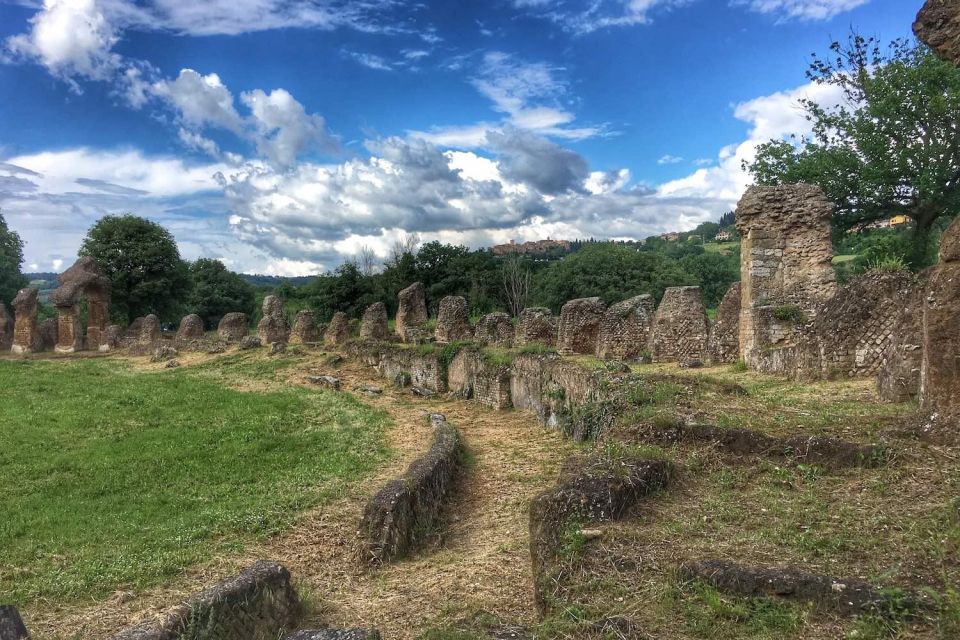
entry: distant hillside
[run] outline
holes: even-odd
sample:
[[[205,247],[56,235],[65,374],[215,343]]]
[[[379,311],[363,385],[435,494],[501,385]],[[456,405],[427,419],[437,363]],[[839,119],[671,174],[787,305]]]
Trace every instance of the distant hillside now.
[[[316,276],[287,277],[251,274],[240,274],[243,279],[257,287],[276,287],[282,284],[287,283],[295,287],[303,286],[313,280]]]

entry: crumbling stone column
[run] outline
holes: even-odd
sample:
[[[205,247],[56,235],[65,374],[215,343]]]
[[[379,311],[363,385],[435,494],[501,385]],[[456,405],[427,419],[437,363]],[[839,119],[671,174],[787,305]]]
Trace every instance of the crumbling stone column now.
[[[643,294],[615,304],[607,309],[600,324],[596,355],[600,358],[626,360],[635,359],[648,349],[649,338],[655,312],[655,304],[651,295]]]
[[[89,257],[82,257],[68,269],[58,276],[60,286],[50,294],[50,301],[58,310],[58,319],[56,352],[69,353],[85,348],[101,349],[104,344],[104,334],[109,318],[109,302],[112,283],[103,275],[95,261]],[[85,296],[87,303],[87,333],[83,335],[79,315],[80,303]]]
[[[258,325],[257,334],[263,345],[267,346],[274,343],[287,344],[289,336],[289,327],[283,312],[283,302],[278,296],[271,295],[264,299],[262,307],[262,317]]]
[[[913,25],[913,30],[916,36],[930,47],[941,59],[960,64],[960,4],[955,0],[928,0],[919,12]]]
[[[336,312],[333,316],[330,323],[324,333],[324,344],[328,347],[336,348],[343,345],[349,341],[350,335],[349,319],[344,312]]]
[[[246,313],[232,312],[223,316],[218,325],[218,337],[223,340],[229,343],[239,342],[241,339],[249,334],[249,319]]]
[[[515,330],[515,347],[522,347],[532,343],[537,343],[551,348],[556,345],[558,318],[554,316],[549,308],[541,307],[525,308],[519,316]]]
[[[448,343],[472,339],[474,331],[469,321],[468,303],[463,296],[447,296],[442,299],[440,303],[435,334],[436,341],[440,343]]]
[[[831,221],[833,206],[819,187],[802,183],[769,187],[754,186],[747,190],[737,207],[736,224],[741,237],[741,308],[739,326],[741,356],[751,368],[770,373],[792,374],[797,368],[798,351],[805,326],[815,318],[818,307],[836,294],[836,280],[832,262]]]
[[[205,335],[203,321],[197,314],[191,314],[184,317],[180,323],[174,341],[175,347],[179,350],[184,350],[197,347],[199,342],[203,341]]]
[[[428,319],[425,297],[425,291],[422,283],[416,282],[399,292],[399,305],[395,323],[397,332],[403,342],[415,342],[419,339],[426,337],[424,327]]]
[[[290,337],[290,344],[307,344],[318,343],[321,338],[321,333],[316,321],[316,317],[314,312],[309,310],[301,310],[296,315]]]
[[[14,331],[14,320],[7,310],[6,306],[0,301],[0,352],[9,351],[12,347]]]
[[[513,347],[514,329],[510,315],[503,312],[493,312],[482,317],[475,328],[474,338],[478,345],[500,348],[509,348]]]
[[[706,349],[709,330],[709,324],[699,287],[693,286],[667,288],[656,312],[650,339],[650,349],[653,362],[677,362],[684,365],[703,363],[706,356]]]
[[[739,281],[731,285],[718,306],[716,316],[709,333],[707,351],[708,360],[713,364],[735,363],[740,356],[739,339],[739,320],[741,304],[741,285]]]
[[[362,318],[360,330],[360,340],[382,341],[386,341],[390,339],[390,334],[388,326],[387,313],[386,307],[383,302],[377,302],[368,306],[364,312]]]
[[[920,382],[920,405],[922,410],[944,416],[960,416],[960,237],[960,218],[956,218],[943,235],[939,252],[939,262],[930,274],[923,310],[923,351]]]
[[[557,337],[557,349],[560,354],[586,354],[593,355],[597,349],[597,341],[601,324],[605,311],[605,306],[599,297],[572,300],[565,303],[561,309]]]
[[[25,354],[39,350],[41,346],[37,320],[38,308],[38,290],[30,288],[20,290],[12,302],[15,315],[14,333],[11,351],[16,354]]]

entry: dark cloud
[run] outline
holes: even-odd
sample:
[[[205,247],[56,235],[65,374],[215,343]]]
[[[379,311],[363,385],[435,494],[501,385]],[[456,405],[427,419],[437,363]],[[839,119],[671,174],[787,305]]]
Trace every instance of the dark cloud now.
[[[496,152],[501,173],[509,180],[526,184],[543,194],[554,195],[566,192],[583,192],[583,183],[589,174],[589,168],[586,160],[575,152],[564,148],[534,134],[516,129],[507,129],[501,132],[491,132],[486,136],[490,147]]]

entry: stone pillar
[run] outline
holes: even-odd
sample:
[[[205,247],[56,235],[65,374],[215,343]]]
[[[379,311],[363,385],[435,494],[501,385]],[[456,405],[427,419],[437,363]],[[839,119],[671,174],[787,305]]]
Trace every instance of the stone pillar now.
[[[650,349],[653,362],[677,362],[685,365],[702,364],[705,358],[709,326],[699,287],[691,286],[667,288],[656,312],[650,339]]]
[[[796,367],[797,351],[803,334],[803,327],[815,318],[818,307],[836,294],[836,280],[832,262],[831,221],[833,206],[819,187],[803,184],[792,184],[770,187],[750,187],[739,203],[736,212],[736,224],[741,237],[741,304],[739,326],[741,356],[751,368],[771,373],[791,374]]]
[[[174,339],[174,345],[177,350],[187,350],[201,346],[205,336],[203,319],[197,314],[191,314],[184,317],[181,321]]]
[[[655,312],[655,304],[651,295],[643,294],[613,305],[606,310],[600,325],[596,354],[598,358],[625,360],[635,359],[648,349],[651,329]]]
[[[109,302],[103,298],[88,297],[87,321],[86,342],[87,348],[102,351],[108,351],[110,348],[105,334],[109,321]]]
[[[14,321],[4,304],[0,301],[0,352],[8,351],[12,348],[14,329]]]
[[[67,306],[57,306],[57,337],[55,351],[59,353],[71,353],[83,349],[82,327],[80,322],[79,313],[79,305],[75,304]]]
[[[537,343],[551,348],[556,345],[558,321],[549,308],[539,307],[525,308],[518,318],[515,335],[515,347],[522,347],[531,343]]]
[[[363,314],[360,329],[360,340],[385,341],[389,340],[390,336],[388,325],[386,306],[381,302],[376,302],[367,307]]]
[[[599,297],[572,300],[565,303],[561,309],[557,338],[557,348],[560,354],[586,354],[593,355],[596,351],[600,325],[606,309]]]
[[[734,363],[740,357],[739,336],[739,320],[741,304],[741,285],[739,281],[731,285],[718,306],[716,316],[709,333],[707,351],[708,360],[713,364]]]
[[[296,315],[290,337],[290,344],[308,344],[320,342],[321,334],[317,324],[314,312],[309,310],[301,310]]]
[[[263,345],[267,346],[274,343],[286,344],[289,337],[289,327],[283,313],[283,303],[279,297],[271,295],[264,299],[262,307],[262,317],[258,325],[257,334]]]
[[[922,410],[948,416],[960,416],[960,218],[956,218],[943,235],[939,252],[939,263],[930,273],[923,309],[923,351],[920,380],[920,405]]]
[[[230,343],[239,342],[241,339],[249,334],[249,321],[248,317],[245,313],[235,312],[231,312],[222,317],[218,325],[218,336],[220,339]]]
[[[435,334],[436,341],[440,343],[448,343],[472,339],[474,331],[469,321],[468,305],[465,298],[461,296],[447,296],[442,299],[440,303]]]
[[[40,348],[40,340],[37,321],[38,305],[38,293],[36,289],[27,288],[20,290],[12,302],[15,314],[14,334],[11,351],[16,354],[32,353]]]
[[[350,335],[349,320],[345,312],[336,312],[333,316],[329,325],[324,333],[324,342],[325,346],[335,348],[341,346],[350,340]]]
[[[489,346],[497,348],[509,348],[513,347],[514,329],[511,317],[505,312],[493,312],[482,317],[476,326],[474,334],[477,344],[484,346]]]
[[[403,342],[414,342],[425,337],[424,326],[428,320],[424,287],[422,283],[416,282],[398,293],[399,305],[396,320],[396,330]]]

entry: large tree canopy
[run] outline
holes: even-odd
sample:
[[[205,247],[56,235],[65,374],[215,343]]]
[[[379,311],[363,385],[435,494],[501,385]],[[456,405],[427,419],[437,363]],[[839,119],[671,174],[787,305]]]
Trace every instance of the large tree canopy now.
[[[140,217],[128,214],[120,216],[105,216],[90,229],[80,248],[79,255],[93,257],[113,283],[111,306],[115,318],[130,322],[136,317],[152,313],[164,320],[174,320],[177,313],[182,310],[190,287],[188,267],[181,259],[173,236],[160,225]]]
[[[252,316],[255,310],[255,288],[236,273],[229,271],[221,261],[203,258],[196,261],[190,265],[190,273],[193,283],[193,287],[189,300],[189,309],[203,319],[206,329],[214,328],[223,316],[232,312],[242,312]]]
[[[0,302],[8,305],[20,289],[27,286],[28,282],[20,271],[23,260],[23,242],[17,233],[9,229],[1,212],[0,214]]]
[[[940,60],[923,44],[899,40],[883,51],[877,40],[853,34],[846,43],[833,42],[830,57],[815,57],[806,75],[816,83],[834,85],[840,89],[844,100],[840,106],[826,107],[808,99],[800,101],[812,126],[812,135],[790,141],[774,140],[760,146],[755,162],[745,165],[757,183],[767,185],[802,182],[820,185],[836,206],[835,226],[844,230],[860,222],[903,214],[915,224],[911,256],[906,256],[918,267],[927,261],[930,232],[938,218],[960,212],[960,71],[954,65]]]

